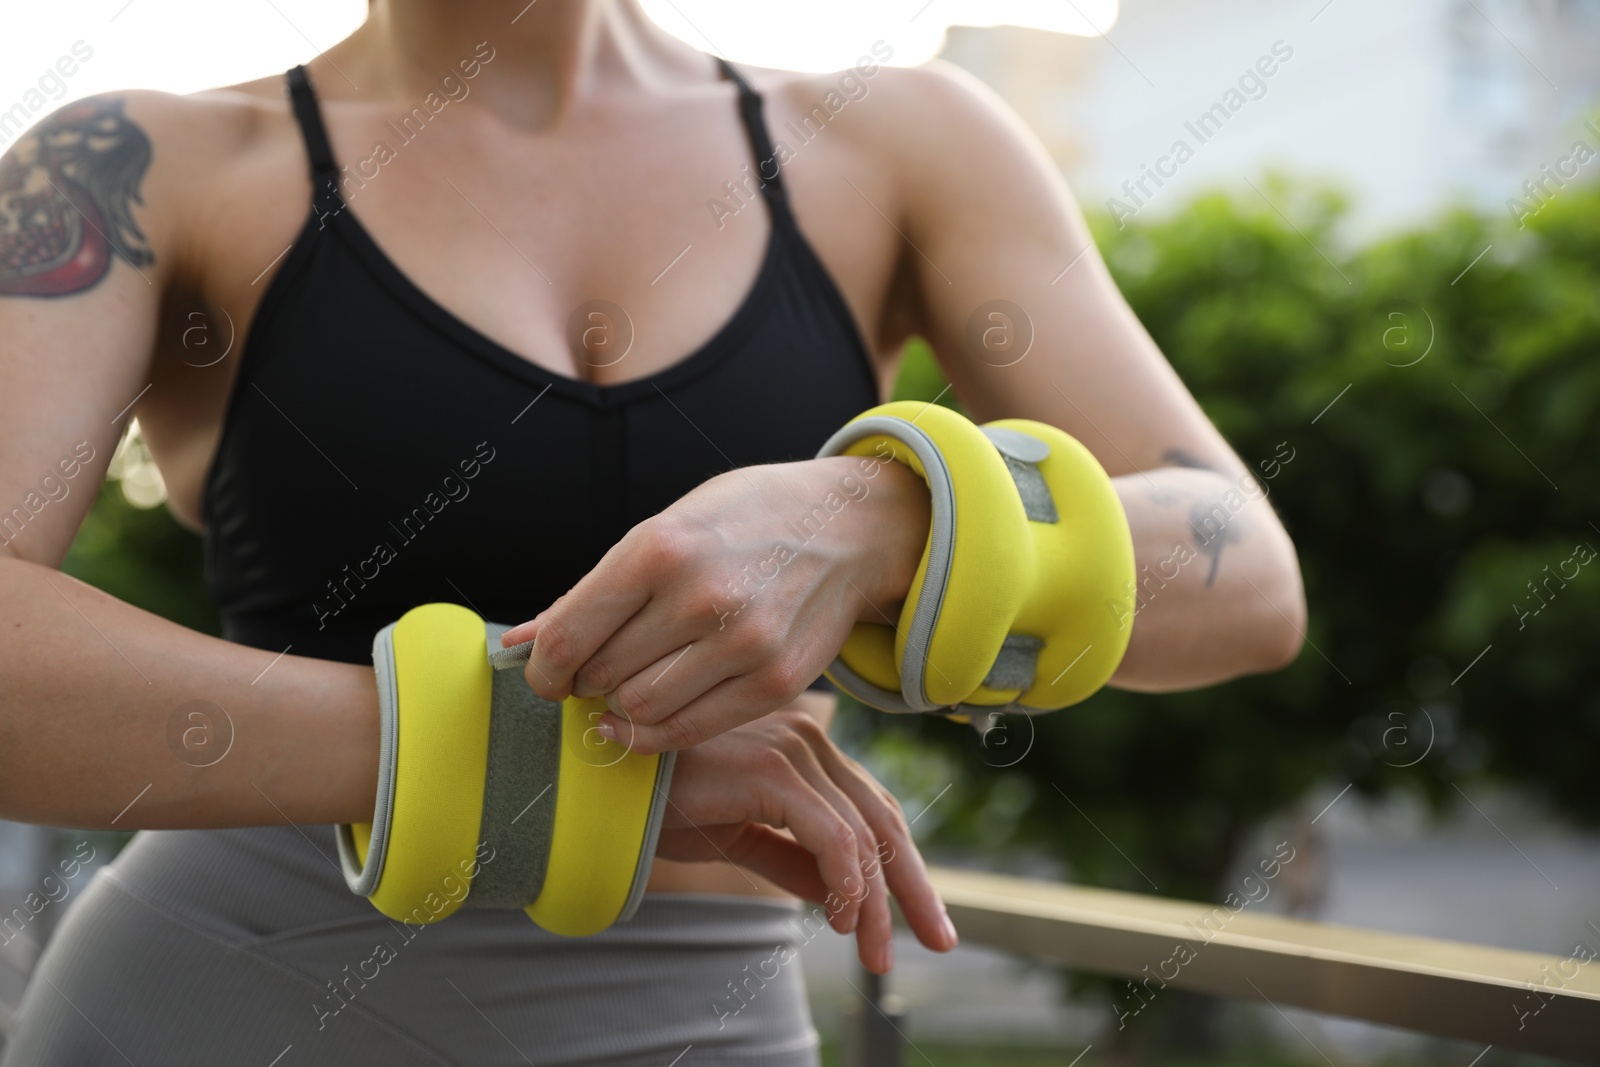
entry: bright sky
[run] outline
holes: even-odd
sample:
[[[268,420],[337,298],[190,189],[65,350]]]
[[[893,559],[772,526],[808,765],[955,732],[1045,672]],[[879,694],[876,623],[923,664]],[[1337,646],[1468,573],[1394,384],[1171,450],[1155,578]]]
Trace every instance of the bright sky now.
[[[20,102],[48,101],[35,118],[71,99],[116,89],[150,88],[182,93],[278,73],[335,43],[361,22],[367,6],[362,0],[94,0],[79,3],[39,2],[8,4],[6,33],[0,35],[0,113]],[[948,25],[1019,25],[1086,36],[1110,29],[1118,13],[1116,0],[759,0],[764,19],[751,19],[752,0],[642,0],[644,9],[666,29],[698,48],[757,65],[823,72],[851,65],[881,39],[894,50],[893,65],[915,65],[938,53]],[[79,42],[93,54],[68,78],[46,73]],[[507,22],[519,9],[519,0],[507,0]]]

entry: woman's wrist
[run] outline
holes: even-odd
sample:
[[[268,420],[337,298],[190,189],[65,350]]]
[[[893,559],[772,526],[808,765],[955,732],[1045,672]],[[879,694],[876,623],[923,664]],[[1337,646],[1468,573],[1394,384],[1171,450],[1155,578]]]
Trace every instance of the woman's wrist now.
[[[289,761],[276,754],[258,773],[274,801],[292,822],[370,822],[374,815],[379,763],[379,719],[377,686],[371,668],[339,662],[310,659],[279,667],[280,679],[270,675],[261,682],[277,681],[263,709],[274,719],[272,729],[288,737],[297,758]]]
[[[932,506],[926,482],[907,465],[873,457],[840,456],[814,461],[841,467],[841,481],[852,477],[859,487],[851,498],[861,518],[855,525],[859,539],[861,570],[855,583],[865,598],[859,609],[858,620],[882,623],[896,620],[926,546]]]

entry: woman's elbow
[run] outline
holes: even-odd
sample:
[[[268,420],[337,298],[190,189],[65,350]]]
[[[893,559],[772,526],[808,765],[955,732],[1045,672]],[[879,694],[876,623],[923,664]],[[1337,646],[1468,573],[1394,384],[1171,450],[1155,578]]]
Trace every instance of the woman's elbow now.
[[[1255,624],[1251,628],[1256,661],[1252,666],[1252,673],[1267,673],[1287,668],[1297,659],[1306,641],[1307,607],[1302,577],[1291,547],[1287,560],[1271,583],[1258,588],[1260,596],[1256,598]]]

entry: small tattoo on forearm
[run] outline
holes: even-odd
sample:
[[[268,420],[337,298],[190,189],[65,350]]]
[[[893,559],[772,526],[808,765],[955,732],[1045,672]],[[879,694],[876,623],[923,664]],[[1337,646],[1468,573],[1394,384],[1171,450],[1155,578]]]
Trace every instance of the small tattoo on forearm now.
[[[1239,531],[1231,524],[1235,516],[1218,503],[1208,506],[1204,504],[1197,504],[1192,507],[1188,523],[1194,543],[1201,554],[1209,556],[1211,563],[1206,580],[1207,587],[1213,585],[1217,575],[1224,543],[1239,540]]]
[[[114,254],[138,269],[155,261],[147,240],[132,216],[132,206],[142,203],[139,189],[152,157],[151,143],[141,128],[126,117],[120,98],[92,98],[72,104],[45,120],[0,161],[0,295],[51,297],[74,295],[94,287],[108,274]]]
[[[1162,458],[1167,465],[1196,469],[1206,470],[1221,473],[1220,469],[1214,465],[1181,448],[1172,448],[1164,452]]]
[[[1147,477],[1143,479],[1146,497],[1157,506],[1166,507],[1178,502],[1183,496],[1171,488]]]
[[[1238,509],[1225,507],[1225,498],[1211,503],[1196,503],[1191,508],[1188,523],[1195,546],[1212,561],[1206,579],[1207,586],[1214,585],[1224,544],[1240,540],[1240,532],[1232,523]],[[1181,448],[1172,448],[1163,453],[1162,460],[1172,466],[1223,473],[1220,468]]]

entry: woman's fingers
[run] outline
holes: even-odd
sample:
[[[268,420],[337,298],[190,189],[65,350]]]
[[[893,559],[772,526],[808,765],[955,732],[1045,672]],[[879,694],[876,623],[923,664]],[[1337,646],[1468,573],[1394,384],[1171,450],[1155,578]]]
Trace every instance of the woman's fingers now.
[[[721,624],[709,600],[699,604],[692,595],[668,593],[651,601],[606,642],[577,673],[577,695],[605,695],[611,710],[639,726],[655,726],[691,708],[696,738],[707,739],[792,701],[816,676],[817,664],[827,662],[830,652],[816,628],[796,630],[773,618],[753,616]],[[697,742],[687,734],[660,747],[680,748]],[[731,678],[740,680],[737,689],[716,689]]]
[[[752,734],[724,736],[705,746],[683,752],[674,773],[663,831],[749,822],[788,829],[800,847],[810,854],[828,896],[836,895],[841,900],[859,899],[864,879],[856,833],[849,822],[803,778],[787,756],[775,749],[766,736]],[[829,922],[840,933],[852,932],[854,909],[834,909]]]
[[[529,685],[541,698],[558,702],[572,694],[574,678],[581,667],[616,629],[626,623],[648,599],[648,590],[640,585],[630,585],[614,591],[586,593],[581,599],[569,591],[536,620],[510,630],[502,636],[502,646],[507,647],[532,638],[535,642],[524,673]]]
[[[892,968],[892,918],[888,904],[888,889],[881,860],[880,837],[860,805],[842,788],[842,784],[824,765],[822,754],[836,752],[821,725],[808,716],[799,715],[792,718],[791,733],[786,736],[789,758],[809,784],[850,823],[857,837],[865,880],[859,900],[853,902],[859,913],[856,929],[859,956],[863,965],[875,973],[885,974]]]
[[[812,853],[828,892],[816,900],[824,904],[829,923],[838,933],[847,934],[857,931],[866,878],[857,835],[846,819],[812,791],[811,797],[801,803],[814,811],[803,814],[786,810],[782,822],[801,846]],[[819,815],[824,808],[827,815]]]
[[[808,716],[802,715],[794,717],[791,731],[784,739],[787,756],[812,788],[850,823],[858,843],[858,851],[865,878],[859,892],[849,903],[858,916],[855,926],[861,963],[876,973],[887,973],[892,966],[892,919],[888,904],[888,893],[880,857],[878,836],[859,807],[825,769],[814,748],[818,743],[827,748],[832,747],[820,725]]]
[[[699,698],[655,725],[640,722],[635,718],[629,698],[618,699],[615,693],[606,700],[612,710],[601,717],[597,725],[603,733],[608,730],[631,749],[645,755],[690,748],[723,734],[749,721],[750,694],[756,686],[748,676],[725,679]]]
[[[831,744],[818,748],[819,757],[829,773],[856,805],[883,845],[881,861],[889,892],[898,900],[910,928],[922,944],[936,951],[948,951],[957,945],[958,936],[944,906],[927,873],[926,866],[914,842],[899,803],[861,767]]]
[[[639,725],[655,725],[729,676],[755,669],[785,649],[781,635],[766,641],[760,626],[726,627],[718,607],[728,598],[708,585],[705,539],[658,519],[636,527],[565,595],[539,616],[506,632],[501,641],[507,646],[531,639],[535,641],[525,672],[531,689],[548,700],[608,695],[615,711]],[[791,693],[776,696],[768,706],[781,704]]]
[[[650,601],[655,581],[665,573],[659,561],[659,550],[624,539],[569,591],[536,619],[512,628],[502,636],[502,645],[509,646],[533,638],[535,642],[525,673],[531,688],[542,698],[559,701],[572,694],[575,675],[606,642]]]
[[[806,661],[800,655],[785,655],[780,661],[764,664],[762,670],[726,676],[715,685],[704,687],[692,698],[655,723],[643,722],[637,712],[641,705],[669,706],[674,698],[662,698],[653,691],[666,687],[676,673],[701,655],[715,654],[698,643],[678,652],[682,660],[675,667],[669,657],[607,696],[607,704],[612,710],[600,723],[615,731],[615,736],[644,755],[693,747],[761,717],[752,713],[752,708],[774,708],[794,701],[815,678],[799,666]]]
[[[912,930],[927,947],[943,952],[955,946],[956,936],[915,845],[898,803],[860,766],[837,749],[820,723],[805,712],[791,709],[682,752],[673,785],[673,809],[660,851],[674,858],[728,858],[759,871],[781,886],[824,905],[830,925],[840,933],[856,932],[861,963],[876,973],[887,973],[893,961],[890,895],[899,901]],[[739,829],[746,821],[789,830],[794,839]],[[716,847],[708,849],[679,831],[707,829],[701,840]]]
[[[573,683],[573,695],[588,697],[616,695],[626,687],[630,714],[643,723],[655,723],[736,670],[725,666],[726,651],[719,649],[709,657],[706,639],[717,634],[717,621],[710,609],[698,610],[690,597],[667,590],[655,596],[604,641],[577,670]]]
[[[816,857],[793,839],[769,827],[755,823],[700,826],[661,830],[656,854],[663,858],[686,862],[708,862],[728,860],[760,875],[786,891],[807,900],[820,900],[830,892],[819,873]]]
[[[604,695],[606,704],[616,714],[638,726],[656,726],[678,713],[693,700],[708,694],[723,683],[742,674],[741,665],[731,659],[714,641],[700,640],[673,643],[679,635],[673,635],[663,626],[663,654],[651,661],[632,656],[622,669],[638,671],[603,689],[582,685],[587,666],[579,674],[579,695],[594,689],[596,695]],[[750,715],[739,717],[723,716],[720,729],[712,729],[671,747],[684,747],[712,737],[748,720]],[[598,677],[613,677],[613,669],[607,665]],[[646,612],[637,617],[627,628],[643,623]]]

